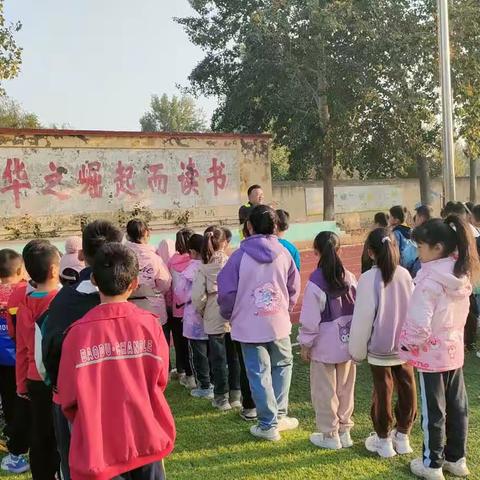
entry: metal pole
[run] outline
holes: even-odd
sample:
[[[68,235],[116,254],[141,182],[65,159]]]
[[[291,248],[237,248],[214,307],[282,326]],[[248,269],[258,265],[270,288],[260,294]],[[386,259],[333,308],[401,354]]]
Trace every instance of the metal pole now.
[[[437,0],[439,24],[438,26],[439,34],[440,68],[440,74],[442,94],[443,141],[442,146],[444,167],[443,172],[444,190],[446,201],[455,201],[456,197],[455,180],[455,152],[453,122],[453,104],[451,80],[450,53],[449,28],[448,0]]]

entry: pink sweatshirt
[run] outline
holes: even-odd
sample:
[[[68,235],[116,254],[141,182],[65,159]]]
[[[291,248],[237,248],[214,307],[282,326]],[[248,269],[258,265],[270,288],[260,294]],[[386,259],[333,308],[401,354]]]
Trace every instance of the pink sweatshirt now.
[[[175,253],[168,263],[168,267],[172,278],[172,309],[173,317],[178,318],[182,318],[184,313],[184,303],[181,299],[177,298],[175,294],[175,290],[179,281],[181,273],[187,268],[190,263],[191,259],[189,253],[183,254]]]
[[[126,241],[126,246],[133,250],[137,256],[140,270],[139,275],[139,279],[140,285],[144,285],[152,289],[152,296],[147,298],[151,307],[149,310],[157,316],[162,324],[166,324],[167,318],[165,295],[169,290],[171,285],[171,276],[166,266],[161,258],[155,252],[154,247],[148,244],[140,244]]]
[[[462,367],[464,363],[464,329],[469,309],[469,299],[472,289],[469,279],[465,277],[458,278],[454,276],[453,271],[455,260],[452,256],[423,264],[415,279],[415,288],[409,306],[404,326],[400,338],[400,356],[421,371],[426,372],[442,372],[454,370]]]
[[[185,305],[183,317],[183,336],[192,340],[208,340],[208,336],[205,334],[202,315],[197,312],[192,302],[192,287],[194,279],[202,264],[201,260],[194,260],[192,259],[189,264],[178,276],[178,280],[173,293],[177,300]]]

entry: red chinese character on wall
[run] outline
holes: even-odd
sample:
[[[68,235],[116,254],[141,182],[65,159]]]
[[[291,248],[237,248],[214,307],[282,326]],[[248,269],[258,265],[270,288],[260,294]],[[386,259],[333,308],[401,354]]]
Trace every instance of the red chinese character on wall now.
[[[46,183],[46,187],[41,191],[45,195],[55,195],[58,199],[63,200],[70,198],[69,194],[56,191],[54,187],[61,185],[64,173],[68,173],[64,167],[57,167],[54,162],[49,162],[49,168],[52,173],[45,175],[44,179]]]
[[[227,180],[227,176],[223,172],[225,168],[225,164],[221,161],[218,165],[218,159],[213,157],[212,161],[212,165],[209,169],[209,173],[212,173],[211,177],[207,177],[207,183],[213,182],[214,188],[214,195],[218,197],[218,190],[224,190],[226,186]]]
[[[187,165],[183,160],[180,164],[183,173],[177,177],[178,181],[179,181],[181,186],[181,190],[184,195],[188,195],[193,192],[198,195],[199,194],[198,187],[198,182],[196,179],[199,175],[196,165],[193,159],[190,157]]]
[[[165,174],[160,173],[164,166],[163,163],[148,165],[148,170],[150,173],[147,180],[148,181],[148,185],[152,192],[159,192],[164,194],[167,193],[168,178],[169,177]]]
[[[82,193],[88,192],[91,198],[101,198],[103,191],[102,180],[102,176],[100,173],[101,165],[99,161],[94,161],[82,165],[79,172],[78,181],[79,184],[85,186],[81,192]]]
[[[5,185],[0,191],[2,193],[9,191],[13,191],[15,206],[15,208],[20,208],[20,191],[24,189],[31,189],[31,185],[29,181],[28,174],[25,168],[24,162],[23,162],[18,158],[8,158],[2,177],[4,181]]]
[[[118,162],[116,172],[116,176],[114,180],[116,189],[115,196],[118,197],[121,193],[125,193],[132,196],[136,195],[134,192],[135,186],[133,180],[134,171],[132,166],[125,167],[120,160]]]

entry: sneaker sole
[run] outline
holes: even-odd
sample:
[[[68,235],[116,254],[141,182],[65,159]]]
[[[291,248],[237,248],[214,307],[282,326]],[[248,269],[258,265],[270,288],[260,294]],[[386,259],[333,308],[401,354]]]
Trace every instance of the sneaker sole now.
[[[253,437],[258,439],[261,440],[269,441],[273,442],[277,442],[281,440],[281,436],[279,435],[274,437],[270,437],[258,436],[250,432],[250,433]]]
[[[241,415],[240,416],[244,421],[248,422],[252,422],[257,420],[258,418],[257,416],[253,417],[249,417]]]
[[[12,469],[6,468],[2,466],[1,469],[1,470],[14,474],[21,474],[26,472],[30,470],[30,467],[23,467],[19,469]]]
[[[394,458],[392,457],[396,456],[397,452],[394,451],[392,455],[385,456],[380,453],[379,449],[373,448],[375,447],[371,447],[369,448],[366,444],[365,447],[369,452],[378,454],[381,458]]]
[[[469,470],[468,469],[466,473],[464,472],[460,473],[454,469],[450,469],[444,465],[443,467],[443,471],[451,474],[460,478],[464,478],[471,474]]]

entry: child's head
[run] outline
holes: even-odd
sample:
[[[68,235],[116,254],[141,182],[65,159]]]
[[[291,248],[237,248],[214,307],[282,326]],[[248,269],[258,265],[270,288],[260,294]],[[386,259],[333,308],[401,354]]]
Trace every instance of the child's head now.
[[[141,244],[144,243],[148,243],[150,235],[150,231],[148,226],[146,222],[140,219],[133,219],[128,222],[127,227],[127,235],[129,240],[133,243]]]
[[[230,229],[225,227],[222,227],[225,233],[227,244],[230,244],[232,239],[233,235]]]
[[[395,226],[403,224],[405,221],[405,217],[407,212],[406,208],[399,205],[390,208],[389,213],[390,213],[389,222],[390,226]]]
[[[188,245],[188,241],[195,232],[188,228],[184,228],[177,232],[176,237],[175,248],[178,253],[183,255],[188,253],[189,251]]]
[[[345,270],[342,262],[338,254],[340,243],[339,237],[333,232],[325,231],[318,234],[315,239],[313,246],[316,254],[319,258],[318,267],[322,269],[323,274],[329,286],[333,290],[343,290],[347,287],[345,280]]]
[[[225,232],[223,228],[216,226],[210,226],[205,230],[202,248],[202,259],[205,264],[209,263],[215,252],[219,251],[223,251],[227,246],[227,241]]]
[[[277,209],[279,210],[276,210],[277,220],[277,232],[278,236],[282,236],[289,228],[290,214],[286,211],[281,209]]]
[[[445,218],[452,214],[455,215],[460,216],[462,219],[467,220],[467,211],[465,207],[461,202],[457,202],[449,201],[444,207],[441,213],[442,218]]]
[[[266,205],[257,205],[252,211],[247,222],[247,227],[250,235],[273,235],[275,232],[277,224],[277,215],[274,209]]]
[[[386,285],[391,281],[396,269],[399,264],[400,258],[399,250],[394,237],[387,228],[377,228],[371,232],[367,238],[366,243],[367,251],[369,256],[375,263],[381,272],[384,283]]]
[[[92,282],[98,286],[103,302],[105,298],[114,298],[117,300],[126,300],[138,286],[138,280],[139,266],[137,258],[134,252],[127,247],[119,243],[107,243],[100,248],[94,258],[92,268]]]
[[[432,218],[432,209],[430,206],[426,205],[421,205],[417,207],[416,207],[415,211],[414,222],[415,227],[417,227],[421,225]]]
[[[202,235],[198,234],[194,234],[189,238],[188,243],[188,245],[190,256],[193,259],[198,260],[202,258],[201,255],[204,238]]]
[[[48,241],[44,240],[32,240],[23,248],[23,258],[26,270],[32,280],[40,287],[46,284],[50,286],[57,285],[59,281],[60,262],[61,258],[60,254],[57,248]]]
[[[480,205],[475,205],[472,210],[472,222],[475,226],[479,227],[480,225]]]
[[[8,280],[8,283],[17,283],[24,279],[23,260],[21,255],[15,251],[10,249],[2,249],[0,252],[0,279],[3,281]]]
[[[464,275],[470,275],[475,278],[478,274],[479,264],[478,254],[475,242],[469,226],[461,217],[455,214],[451,214],[443,220],[439,219],[432,219],[413,230],[412,239],[417,243],[420,262],[425,263],[447,257],[456,252],[458,256],[455,264],[454,271],[455,276],[460,277]]]
[[[121,242],[123,238],[122,232],[115,225],[108,221],[102,220],[97,220],[86,225],[82,233],[82,242],[83,258],[88,265],[92,265],[96,253],[103,245],[114,242]]]
[[[74,254],[79,252],[82,248],[82,238],[79,236],[71,236],[66,239],[65,244],[65,253],[68,254]]]
[[[388,224],[389,218],[387,214],[383,212],[379,212],[375,214],[374,219],[374,224],[376,228],[384,228],[388,226]]]
[[[250,204],[253,205],[259,205],[263,203],[264,199],[264,193],[262,187],[259,185],[255,184],[255,185],[250,186],[247,192]]]

